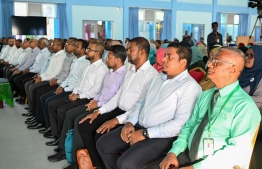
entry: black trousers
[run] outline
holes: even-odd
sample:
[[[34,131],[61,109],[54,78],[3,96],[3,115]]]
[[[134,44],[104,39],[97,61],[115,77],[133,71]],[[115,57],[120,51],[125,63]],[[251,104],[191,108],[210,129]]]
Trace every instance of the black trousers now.
[[[54,100],[62,98],[66,96],[67,96],[73,92],[63,92],[59,94],[58,95],[54,94],[55,90],[53,90],[47,93],[42,95],[40,98],[41,105],[43,113],[45,126],[48,127],[50,127],[50,120],[48,110],[48,106],[49,102],[50,102]]]
[[[25,82],[32,80],[32,77],[37,73],[32,73],[30,72],[26,74],[22,74],[22,75],[15,78],[14,81],[16,92],[23,97],[26,97],[25,89],[24,84],[25,86]]]
[[[172,146],[172,144],[176,137],[170,138],[158,138],[146,139],[142,141],[138,142],[131,146],[127,143],[122,140],[120,134],[121,134],[122,126],[112,131],[99,138],[96,145],[99,153],[102,158],[105,165],[107,169],[114,169],[118,168],[125,169],[123,168],[134,169],[142,169],[147,167],[151,164],[156,160],[165,156]],[[135,128],[137,130],[141,129],[141,126],[136,125]],[[120,155],[120,152],[122,152],[125,151],[124,154]]]
[[[57,136],[60,135],[64,120],[65,115],[67,111],[78,106],[89,103],[90,100],[88,99],[79,99],[75,101],[70,101],[68,96],[59,99],[51,101],[48,105],[49,116],[50,118],[50,122],[52,133],[53,136]]]
[[[54,90],[55,89],[59,86],[57,85],[53,85],[55,86],[49,86],[43,87],[38,89],[36,93],[38,94],[36,94],[35,103],[36,101],[35,106],[35,110],[32,110],[35,112],[35,116],[36,120],[43,124],[45,124],[44,116],[43,111],[40,100],[40,98],[42,95]]]
[[[12,91],[17,91],[18,90],[14,82],[15,78],[16,78],[22,75],[24,73],[22,72],[19,73],[15,75],[13,75],[9,78],[11,79],[8,79],[11,87],[12,89]]]
[[[42,89],[51,85],[49,83],[48,81],[43,81],[41,82],[32,84],[29,89],[29,92],[31,96],[31,101],[28,103],[32,103],[29,106],[31,113],[32,111],[33,116],[35,116],[36,111],[37,97],[37,93],[39,89]]]
[[[96,142],[95,138],[96,134],[96,130],[105,122],[114,118],[119,115],[123,114],[125,111],[118,108],[116,108],[116,109],[108,113],[103,114],[98,116],[98,118],[93,121],[91,125],[89,122],[90,121],[89,119],[84,122],[83,123],[78,125],[79,132],[84,142],[86,148],[87,148],[90,155],[91,160],[94,167],[99,167],[103,168],[103,162],[96,148]]]

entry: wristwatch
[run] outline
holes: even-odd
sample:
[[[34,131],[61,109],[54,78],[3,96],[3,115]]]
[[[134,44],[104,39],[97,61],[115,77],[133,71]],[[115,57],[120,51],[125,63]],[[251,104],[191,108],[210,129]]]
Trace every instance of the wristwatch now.
[[[143,129],[142,132],[143,137],[146,139],[148,139],[149,138],[147,129]]]

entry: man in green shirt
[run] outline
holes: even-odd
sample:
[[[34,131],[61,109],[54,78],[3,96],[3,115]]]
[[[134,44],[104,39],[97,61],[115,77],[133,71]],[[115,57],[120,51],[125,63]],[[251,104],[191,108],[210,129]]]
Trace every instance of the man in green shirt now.
[[[243,53],[239,50],[234,48],[227,47],[219,49],[219,51],[208,64],[208,77],[215,83],[216,87],[206,91],[201,94],[195,106],[194,112],[191,117],[183,127],[177,139],[173,144],[172,148],[164,159],[160,162],[156,163],[149,167],[155,169],[160,167],[162,169],[174,168],[187,169],[231,169],[234,167],[242,168],[244,166],[249,153],[248,152],[252,151],[251,144],[254,135],[259,125],[261,118],[260,112],[252,99],[239,85],[238,78],[244,67],[245,62]],[[213,97],[216,89],[219,95],[215,103]],[[205,120],[207,121],[205,126],[201,125]],[[203,128],[200,134],[198,132],[202,126]],[[195,157],[193,156],[195,147],[196,149]],[[199,142],[196,141],[198,134],[199,136]]]

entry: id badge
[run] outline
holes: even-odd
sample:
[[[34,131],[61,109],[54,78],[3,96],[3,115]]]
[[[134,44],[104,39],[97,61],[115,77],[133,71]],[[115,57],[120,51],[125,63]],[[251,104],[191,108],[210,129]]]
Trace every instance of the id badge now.
[[[214,139],[210,138],[204,138],[203,141],[203,152],[204,154],[202,155],[213,155],[214,153]]]

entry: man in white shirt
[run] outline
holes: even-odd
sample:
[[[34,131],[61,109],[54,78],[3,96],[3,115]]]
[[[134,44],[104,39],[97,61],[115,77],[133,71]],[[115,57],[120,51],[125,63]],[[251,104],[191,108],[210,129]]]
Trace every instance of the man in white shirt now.
[[[101,91],[104,77],[108,70],[107,66],[103,63],[101,58],[104,51],[104,45],[101,43],[95,42],[90,44],[86,51],[86,59],[90,60],[90,65],[86,67],[86,68],[83,72],[81,77],[81,81],[79,81],[77,86],[73,90],[73,91],[70,95],[60,99],[52,101],[48,105],[49,114],[51,127],[52,135],[57,137],[60,133],[58,127],[57,118],[63,119],[67,110],[74,108],[83,104],[86,104],[92,99]]]
[[[126,74],[123,82],[120,88],[117,92],[113,97],[85,119],[86,121],[81,124],[74,126],[74,136],[73,155],[78,151],[76,150],[83,148],[87,148],[88,150],[94,166],[98,167],[98,168],[103,166],[103,163],[95,147],[95,133],[97,128],[102,124],[104,130],[109,131],[118,124],[122,124],[122,120],[126,118],[125,113],[131,110],[136,103],[140,97],[142,93],[148,86],[148,85],[152,80],[158,73],[151,65],[148,60],[148,56],[150,49],[150,45],[146,39],[142,37],[138,37],[132,39],[129,44],[127,51],[128,60],[131,64],[131,68]],[[96,121],[90,124],[88,118],[90,117]],[[73,156],[73,161],[76,162],[76,155]],[[80,121],[82,119],[76,119],[75,124]],[[75,163],[70,166],[72,167],[77,164]],[[100,130],[101,133],[105,133]],[[82,134],[80,135],[79,130]],[[89,133],[84,136],[84,134]]]
[[[35,75],[40,72],[43,65],[48,58],[50,54],[50,53],[47,47],[48,45],[48,39],[44,38],[40,38],[38,42],[38,47],[40,50],[40,51],[36,57],[34,62],[32,66],[31,67],[24,70],[22,75],[18,76],[14,81],[16,90],[19,95],[21,96],[19,100],[17,101],[21,104],[24,104],[26,95],[24,85],[26,82],[23,81],[29,81],[28,77],[29,78],[31,78]]]
[[[6,60],[5,65],[8,66],[13,62],[17,60],[18,60],[19,55],[22,53],[23,49],[21,48],[22,46],[22,41],[21,39],[17,39],[15,42],[16,50],[13,51],[9,58],[5,60],[5,62]]]
[[[164,58],[163,59],[163,66],[162,70],[164,74],[160,74],[154,78],[152,82],[143,93],[139,100],[127,114],[128,114],[127,120],[125,120],[124,127],[120,127],[109,133],[101,137],[97,142],[97,149],[107,169],[108,168],[127,168],[132,169],[143,168],[155,160],[167,153],[173,142],[179,134],[182,127],[190,117],[196,101],[201,93],[202,92],[201,88],[193,78],[189,74],[187,68],[191,62],[192,54],[190,48],[174,42],[169,44]],[[125,153],[120,157],[120,152],[125,151]]]

